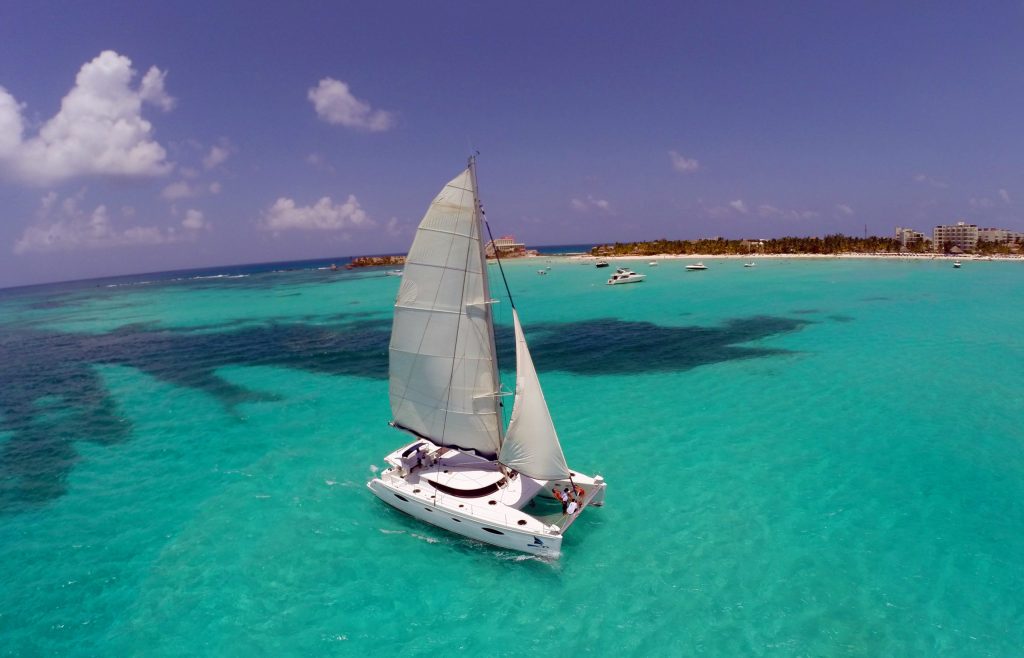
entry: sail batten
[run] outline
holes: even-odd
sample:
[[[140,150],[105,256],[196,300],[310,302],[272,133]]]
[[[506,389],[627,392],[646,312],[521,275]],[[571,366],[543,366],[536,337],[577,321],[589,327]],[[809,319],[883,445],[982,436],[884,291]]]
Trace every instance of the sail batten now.
[[[570,473],[554,427],[524,335],[517,313],[513,308],[512,313],[516,344],[516,360],[517,372],[515,398],[512,415],[499,456],[501,463],[530,477],[543,480],[568,479]]]
[[[390,372],[389,389],[394,422],[441,444],[452,444],[488,455],[498,454],[502,433],[498,400],[486,394],[496,391],[498,379],[487,280],[474,173],[469,167],[442,189],[425,213],[407,257],[402,284],[397,295],[389,354]]]

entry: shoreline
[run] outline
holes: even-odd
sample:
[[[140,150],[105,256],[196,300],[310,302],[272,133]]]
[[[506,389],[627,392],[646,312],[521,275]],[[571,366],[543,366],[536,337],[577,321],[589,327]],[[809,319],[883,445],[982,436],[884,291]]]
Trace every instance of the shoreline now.
[[[608,261],[637,260],[710,260],[719,259],[753,261],[765,259],[865,259],[921,260],[1000,261],[1024,261],[1024,255],[994,255],[990,256],[970,255],[924,254],[867,253],[846,252],[834,254],[747,254],[743,255],[731,254],[670,254],[595,256],[589,255],[572,255],[560,256],[570,260],[589,261],[604,260]]]

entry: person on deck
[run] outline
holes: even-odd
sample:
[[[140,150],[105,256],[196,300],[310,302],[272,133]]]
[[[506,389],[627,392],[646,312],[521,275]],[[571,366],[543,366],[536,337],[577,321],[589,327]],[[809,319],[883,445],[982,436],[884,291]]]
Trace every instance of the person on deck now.
[[[555,499],[561,502],[563,513],[565,513],[567,508],[568,500],[559,490],[555,486],[552,490]]]

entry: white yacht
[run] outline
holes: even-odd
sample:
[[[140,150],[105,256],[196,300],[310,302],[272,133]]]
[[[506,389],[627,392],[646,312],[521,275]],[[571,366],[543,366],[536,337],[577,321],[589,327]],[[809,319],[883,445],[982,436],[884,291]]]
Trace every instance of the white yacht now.
[[[646,275],[637,273],[627,268],[618,268],[611,278],[608,279],[607,284],[612,285],[628,283],[641,282],[646,278]]]
[[[658,261],[650,261],[648,264],[648,266],[653,267],[658,266]]]
[[[600,259],[595,263],[595,267],[600,268],[602,268],[609,267],[609,263],[605,260],[604,259]]]
[[[748,268],[752,268],[756,266],[756,263],[754,262],[746,262],[748,263],[744,263],[743,267]]]
[[[953,264],[953,267],[956,268],[961,268],[961,263],[959,260],[955,260]]]
[[[686,264],[685,269],[691,271],[699,271],[709,269],[701,262],[696,263],[687,265]]]
[[[501,399],[510,393],[501,390],[494,336],[492,305],[484,247],[485,218],[477,193],[475,162],[471,157],[468,167],[441,190],[426,212],[409,251],[395,306],[389,353],[391,426],[412,438],[385,456],[386,468],[367,485],[385,503],[424,522],[488,544],[550,558],[560,555],[563,536],[584,509],[604,503],[606,485],[601,475],[588,476],[568,467],[532,360],[513,300],[509,297],[516,348],[516,379],[513,408],[506,428]]]

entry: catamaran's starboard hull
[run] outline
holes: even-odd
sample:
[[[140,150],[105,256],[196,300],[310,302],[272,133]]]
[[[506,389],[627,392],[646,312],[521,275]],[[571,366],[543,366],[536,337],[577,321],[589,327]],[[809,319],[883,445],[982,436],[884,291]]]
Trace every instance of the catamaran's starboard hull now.
[[[543,533],[532,534],[506,525],[496,518],[491,519],[492,522],[485,523],[458,509],[454,509],[443,503],[435,503],[425,491],[427,487],[419,495],[411,493],[411,487],[394,487],[378,477],[368,482],[368,488],[381,500],[396,509],[424,522],[465,537],[499,547],[554,559],[560,555],[562,536]]]

